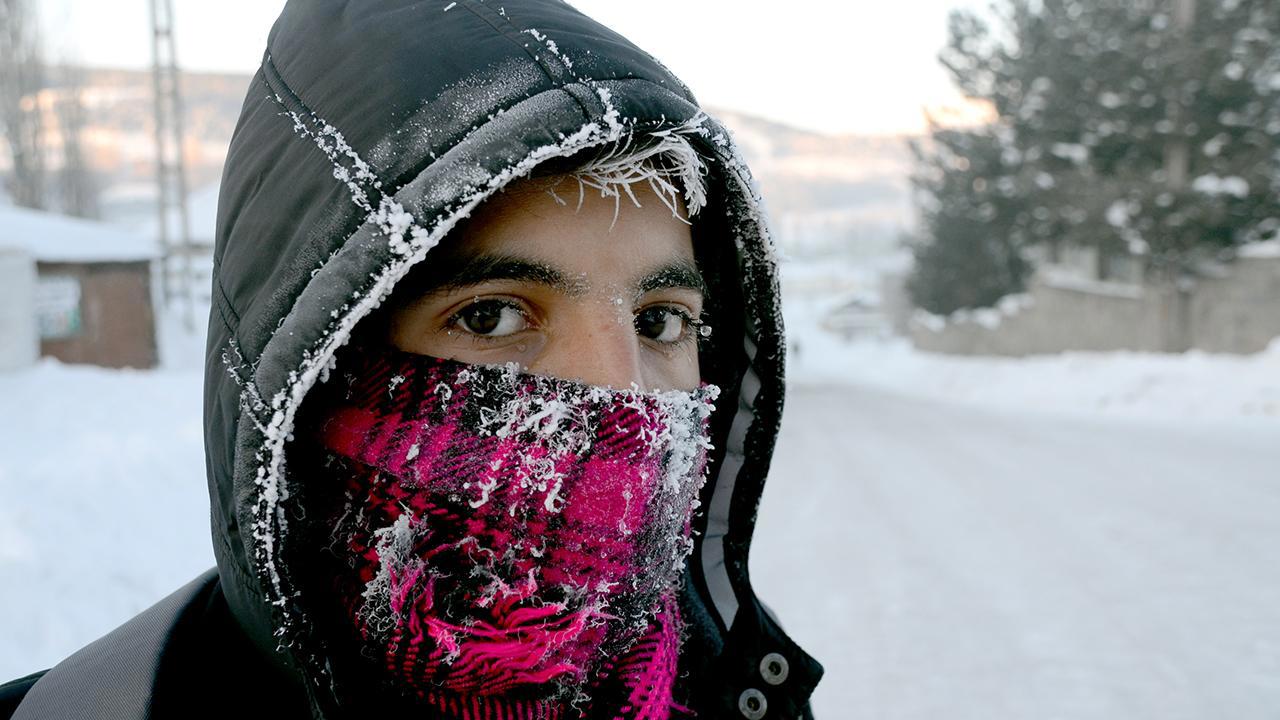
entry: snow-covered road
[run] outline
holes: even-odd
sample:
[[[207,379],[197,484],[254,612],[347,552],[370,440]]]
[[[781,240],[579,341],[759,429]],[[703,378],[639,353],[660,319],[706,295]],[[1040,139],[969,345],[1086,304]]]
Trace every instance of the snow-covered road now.
[[[752,563],[757,587],[788,624],[789,631],[825,663],[828,673],[815,698],[815,710],[824,718],[926,719],[1011,718],[1273,719],[1280,716],[1280,438],[1273,426],[1168,425],[979,410],[846,387],[792,388],[775,468],[763,502]]]

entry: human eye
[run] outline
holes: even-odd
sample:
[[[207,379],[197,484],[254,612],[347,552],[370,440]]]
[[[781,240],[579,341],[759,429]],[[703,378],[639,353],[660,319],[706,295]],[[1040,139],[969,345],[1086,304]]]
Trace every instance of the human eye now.
[[[701,336],[703,323],[693,317],[689,311],[681,307],[669,305],[657,305],[642,309],[635,316],[635,327],[638,334],[662,345],[669,346],[679,345],[693,338],[695,332]]]
[[[459,329],[471,335],[484,339],[499,338],[513,335],[529,327],[528,316],[518,304],[510,300],[492,298],[476,300],[456,312],[447,320],[447,325],[450,330]]]

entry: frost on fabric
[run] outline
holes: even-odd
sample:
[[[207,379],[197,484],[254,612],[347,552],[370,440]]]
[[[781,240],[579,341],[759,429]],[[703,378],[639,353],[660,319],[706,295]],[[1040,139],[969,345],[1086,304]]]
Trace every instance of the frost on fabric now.
[[[368,212],[366,224],[373,225],[388,241],[393,257],[364,292],[356,294],[341,309],[323,338],[302,359],[297,370],[290,372],[286,385],[271,398],[263,445],[256,454],[257,469],[253,483],[259,488],[254,513],[256,519],[251,531],[256,563],[269,582],[273,605],[281,609],[281,625],[275,633],[284,643],[295,620],[288,601],[297,595],[288,589],[277,564],[277,535],[288,530],[280,503],[289,497],[283,482],[285,445],[291,437],[296,414],[306,394],[320,376],[329,372],[334,353],[347,342],[355,325],[382,302],[397,282],[464,217],[495,192],[549,158],[570,155],[585,148],[617,141],[626,129],[621,122],[589,123],[555,143],[532,150],[521,160],[491,178],[483,185],[455,198],[452,207],[424,227],[415,218],[404,224],[404,207],[389,195],[383,195],[375,208],[370,197],[383,192],[382,184],[366,161],[349,145],[339,130],[313,112],[305,116],[291,108],[278,94],[273,97],[292,121],[295,133],[312,141],[332,163],[334,176],[346,185],[355,204]],[[605,114],[617,118],[616,109],[609,103]],[[595,87],[595,83],[583,77],[582,81]]]
[[[536,66],[512,58],[484,67],[455,81],[428,100],[392,134],[381,141],[367,153],[367,158],[379,168],[388,168],[405,158],[435,158],[452,147],[464,144],[484,123],[502,114],[504,108],[526,99],[527,90],[542,81],[543,76]],[[461,186],[457,183],[447,183],[453,189]]]
[[[785,347],[777,274],[779,251],[769,225],[767,208],[758,183],[752,174],[738,146],[726,128],[711,135],[712,142],[727,153],[730,181],[738,184],[740,201],[735,201],[726,209],[744,273],[749,276],[743,280],[748,287],[755,284],[755,276],[762,276],[763,284],[773,289],[765,298],[747,297],[748,313],[758,325],[759,336],[773,336],[780,347]],[[769,307],[756,307],[760,299],[769,302]],[[704,128],[703,133],[711,132]]]
[[[562,53],[560,51],[556,43],[545,35],[536,29],[532,28],[524,31],[540,42],[543,43],[550,52],[559,59],[566,69],[572,70],[573,65],[570,59]]]
[[[390,633],[397,624],[396,614],[403,602],[404,587],[423,574],[427,564],[413,552],[424,531],[420,522],[415,524],[413,513],[404,513],[392,525],[375,530],[376,550],[382,562],[377,575],[369,581],[362,596],[364,600],[362,618],[373,631],[380,633]]]
[[[299,112],[289,109],[281,96],[275,95],[274,100],[282,106],[293,121],[295,132],[312,140],[333,163],[333,176],[348,187],[353,202],[368,214],[369,220],[377,224],[396,254],[407,255],[418,245],[426,243],[426,232],[412,223],[412,218],[392,196],[382,194],[382,183],[365,160],[349,145],[339,130],[312,113],[306,119]],[[374,196],[378,196],[377,205],[374,205]]]
[[[498,467],[472,487],[478,491],[470,504],[474,509],[489,503],[492,490],[509,477],[524,491],[542,493],[545,510],[558,513],[564,501],[556,496],[565,479],[559,469],[567,461],[590,454],[596,436],[601,407],[615,405],[629,409],[640,417],[639,430],[643,444],[663,460],[663,486],[672,496],[687,490],[695,461],[711,444],[700,432],[720,391],[713,385],[696,392],[674,391],[643,392],[634,385],[624,391],[523,374],[517,363],[466,370],[459,374],[458,383],[475,383],[469,393],[507,397],[506,402],[481,410],[476,427],[482,435],[514,441],[529,450],[513,460],[513,464]],[[518,393],[521,382],[532,388]]]
[[[524,176],[546,159],[571,155],[586,148],[617,142],[633,130],[613,105],[610,91],[589,78],[574,77],[595,90],[604,106],[601,122],[588,122],[552,143],[529,151],[521,160],[488,177],[479,185],[456,188],[458,195],[422,209],[435,214],[424,220],[406,208],[407,199],[400,201],[387,193],[369,164],[349,145],[339,130],[315,114],[294,111],[279,97],[274,98],[293,122],[296,134],[313,142],[332,163],[334,176],[350,190],[352,201],[367,212],[366,228],[387,241],[391,254],[366,285],[333,311],[333,321],[312,348],[306,351],[282,388],[271,397],[264,412],[263,444],[256,453],[255,499],[252,550],[270,602],[279,608],[277,635],[283,646],[293,645],[299,619],[292,580],[285,578],[277,562],[280,538],[288,529],[282,503],[289,498],[285,475],[285,446],[291,440],[298,408],[317,380],[332,373],[335,353],[348,341],[355,326],[386,299],[397,282],[473,209],[509,183]],[[745,273],[776,286],[776,249],[768,231],[759,191],[733,141],[721,130],[712,131],[703,118],[690,122],[685,130],[709,138],[730,170],[731,198],[727,210]],[[781,329],[776,294],[765,300],[774,307],[758,307],[756,298],[748,298],[748,313],[757,331],[781,340]],[[406,145],[399,138],[377,148],[386,160],[417,147],[434,158],[426,128]],[[740,412],[734,426],[751,421],[753,392],[743,388],[746,411]],[[754,343],[747,342],[748,356],[755,357]],[[449,112],[449,108],[435,105],[432,111]],[[459,103],[466,97],[466,89],[459,89]],[[743,449],[731,447],[727,451],[740,454]]]
[[[654,608],[674,594],[692,544],[690,522],[703,483],[709,449],[708,420],[719,390],[709,384],[692,391],[643,392],[634,387],[621,390],[523,373],[517,365],[473,365],[403,353],[366,350],[358,353],[340,384],[323,389],[323,412],[302,430],[345,468],[328,480],[347,487],[330,535],[346,547],[338,567],[321,575],[339,578],[334,590],[370,647],[410,688],[425,683],[450,690],[489,693],[514,685],[537,686],[539,692],[579,694],[604,658],[617,658],[652,624]]]
[[[611,93],[607,88],[590,79],[577,75],[573,70],[573,62],[566,54],[562,52],[555,42],[537,29],[531,28],[524,31],[546,47],[549,52],[559,61],[574,80],[585,84],[594,89],[605,111],[602,118],[611,133],[619,134],[624,131],[621,114],[613,104]]]

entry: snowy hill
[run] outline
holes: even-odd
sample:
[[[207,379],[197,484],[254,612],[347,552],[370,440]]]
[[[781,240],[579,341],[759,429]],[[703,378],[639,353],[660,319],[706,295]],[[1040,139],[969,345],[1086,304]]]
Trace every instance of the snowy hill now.
[[[759,181],[783,248],[790,255],[799,257],[841,255],[872,256],[888,254],[895,248],[902,232],[914,222],[908,178],[911,170],[911,157],[906,136],[831,136],[795,128],[730,110],[712,109],[713,113],[731,129]]]
[[[800,255],[852,251],[864,255],[890,249],[911,219],[907,178],[911,164],[905,136],[833,136],[800,129],[733,110],[718,108],[711,111],[727,124],[742,145],[767,197],[781,241],[789,252]],[[148,72],[110,69],[86,69],[84,95],[88,117],[86,136],[90,163],[104,180],[103,210],[107,218],[142,230],[154,224],[153,151],[149,98],[151,78]],[[183,87],[188,139],[189,188],[209,188],[214,198],[222,164],[249,81],[249,75],[198,73],[183,73]]]

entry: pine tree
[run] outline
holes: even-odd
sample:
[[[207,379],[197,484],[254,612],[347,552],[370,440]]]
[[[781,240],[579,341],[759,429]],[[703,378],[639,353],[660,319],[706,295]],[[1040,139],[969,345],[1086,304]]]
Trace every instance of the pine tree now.
[[[1051,256],[1064,245],[1097,248],[1100,276],[1106,276],[1107,258],[1135,253],[1154,276],[1172,279],[1194,274],[1202,260],[1227,257],[1242,244],[1274,237],[1280,226],[1280,4],[1265,0],[1003,0],[994,5],[995,27],[975,12],[957,12],[950,18],[949,41],[940,58],[966,96],[991,103],[996,120],[980,132],[1000,142],[1001,172],[994,180],[1012,214],[990,230],[1005,233],[1016,248],[1041,247]],[[944,226],[925,238],[936,245],[953,242]],[[941,167],[936,158],[923,158],[924,166]],[[927,229],[931,204],[922,208]],[[941,183],[943,193],[957,186]]]
[[[1003,296],[1022,290],[1030,268],[1020,253],[1014,239],[1013,222],[1017,207],[1006,190],[1013,181],[1007,174],[1000,139],[984,131],[938,130],[933,133],[929,151],[913,145],[919,168],[912,180],[922,201],[924,241],[913,242],[914,270],[906,287],[917,306],[939,315],[963,308],[990,306]]]

